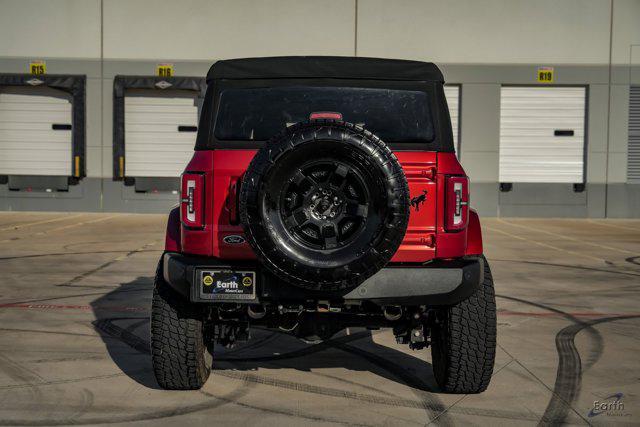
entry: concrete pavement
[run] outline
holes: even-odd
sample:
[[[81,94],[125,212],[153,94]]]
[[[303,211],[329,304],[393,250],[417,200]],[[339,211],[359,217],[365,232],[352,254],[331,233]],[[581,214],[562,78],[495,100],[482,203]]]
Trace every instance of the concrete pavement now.
[[[494,275],[498,297],[498,353],[494,376],[487,392],[477,395],[449,395],[438,392],[432,375],[429,350],[415,352],[396,344],[390,331],[349,330],[322,344],[308,345],[277,331],[255,330],[251,342],[228,351],[216,351],[216,367],[203,390],[190,392],[160,391],[150,370],[148,321],[152,279],[163,245],[165,217],[160,215],[20,213],[0,213],[0,425],[132,424],[301,425],[490,425],[556,423],[581,424],[640,424],[640,220],[601,220],[483,219],[485,250]]]

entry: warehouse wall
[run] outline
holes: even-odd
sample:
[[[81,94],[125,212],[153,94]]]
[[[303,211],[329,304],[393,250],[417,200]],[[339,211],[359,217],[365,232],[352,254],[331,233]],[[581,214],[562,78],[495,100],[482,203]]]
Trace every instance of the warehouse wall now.
[[[608,62],[609,52],[609,26],[610,6],[608,1],[596,0],[556,0],[520,1],[498,0],[483,1],[463,0],[450,2],[434,1],[406,1],[365,0],[361,2],[359,26],[359,54],[366,56],[389,56],[461,64],[477,63],[502,64],[528,64],[541,62],[579,64],[604,64]]]
[[[48,73],[86,74],[87,78],[87,177],[65,194],[29,194],[10,192],[0,184],[0,209],[163,211],[176,200],[171,194],[139,194],[112,179],[112,141],[113,79],[115,75],[152,75],[158,62],[173,62],[177,75],[203,76],[213,60],[234,57],[282,55],[350,55],[432,60],[441,66],[448,82],[461,84],[461,159],[472,180],[473,203],[484,215],[567,216],[640,216],[640,189],[626,182],[626,156],[629,85],[640,83],[640,2],[633,0],[601,0],[536,0],[437,1],[333,0],[315,1],[275,0],[251,1],[67,0],[0,0],[0,72],[26,72],[31,59],[46,59]],[[537,66],[554,66],[557,84],[588,85],[588,127],[587,192],[577,193],[562,185],[528,185],[510,193],[498,192],[498,173],[500,85],[505,84],[534,84]]]

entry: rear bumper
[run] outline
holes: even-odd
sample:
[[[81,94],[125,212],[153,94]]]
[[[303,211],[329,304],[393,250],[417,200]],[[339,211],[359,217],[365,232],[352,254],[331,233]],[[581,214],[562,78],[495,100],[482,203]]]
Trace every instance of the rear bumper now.
[[[305,290],[281,281],[257,264],[253,263],[231,262],[214,258],[203,258],[168,252],[163,255],[163,274],[165,281],[186,298],[194,302],[231,302],[204,300],[200,298],[199,285],[196,281],[198,269],[223,269],[256,272],[256,298],[234,302],[241,303],[278,302],[290,301],[327,300],[338,303],[357,303],[368,301],[380,304],[415,305],[451,305],[468,298],[483,281],[484,271],[484,260],[479,257],[469,257],[447,261],[437,261],[421,266],[402,266],[390,265],[384,268],[354,289],[340,292],[326,292]]]

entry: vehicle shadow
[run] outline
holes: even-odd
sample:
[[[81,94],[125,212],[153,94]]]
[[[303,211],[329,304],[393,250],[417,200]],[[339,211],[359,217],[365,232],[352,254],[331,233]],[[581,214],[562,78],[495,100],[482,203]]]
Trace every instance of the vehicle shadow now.
[[[353,371],[368,371],[385,379],[427,392],[438,392],[430,362],[399,350],[379,343],[378,334],[389,340],[390,331],[370,331],[359,328],[340,332],[330,339],[316,344],[308,344],[282,331],[256,327],[251,330],[252,338],[247,342],[238,344],[229,350],[217,345],[214,352],[214,370],[255,371],[262,369],[292,369],[306,372],[317,371],[327,368],[340,368]],[[139,277],[95,299],[90,303],[95,316],[93,324],[103,341],[110,357],[123,373],[145,387],[159,389],[152,371],[150,353],[150,335],[149,320],[153,283],[153,277]],[[421,350],[414,354],[424,358],[428,350]]]
[[[154,277],[139,277],[132,281],[121,284],[115,289],[93,300],[90,304],[95,317],[93,326],[102,339],[110,357],[122,372],[143,386],[154,389],[160,389],[153,374],[151,362],[149,340],[150,336],[149,325],[150,311]]]
[[[371,331],[360,328],[350,328],[348,335],[345,331],[339,332],[330,339],[316,344],[307,344],[288,334],[270,329],[253,328],[251,340],[230,350],[216,349],[214,356],[214,369],[225,370],[256,371],[262,368],[269,369],[294,369],[299,371],[319,373],[320,369],[331,368],[345,369],[352,371],[369,372],[383,378],[426,392],[438,392],[431,364],[425,360],[378,342],[375,336],[390,335],[390,330]],[[424,357],[428,350],[422,350],[414,354]]]

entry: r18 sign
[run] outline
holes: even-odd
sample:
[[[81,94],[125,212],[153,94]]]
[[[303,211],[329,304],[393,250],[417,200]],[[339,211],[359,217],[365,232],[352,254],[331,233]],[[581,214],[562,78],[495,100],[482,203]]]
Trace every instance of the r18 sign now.
[[[160,77],[172,77],[173,75],[173,64],[169,64],[165,63],[166,64],[158,64],[157,67],[157,75]]]

